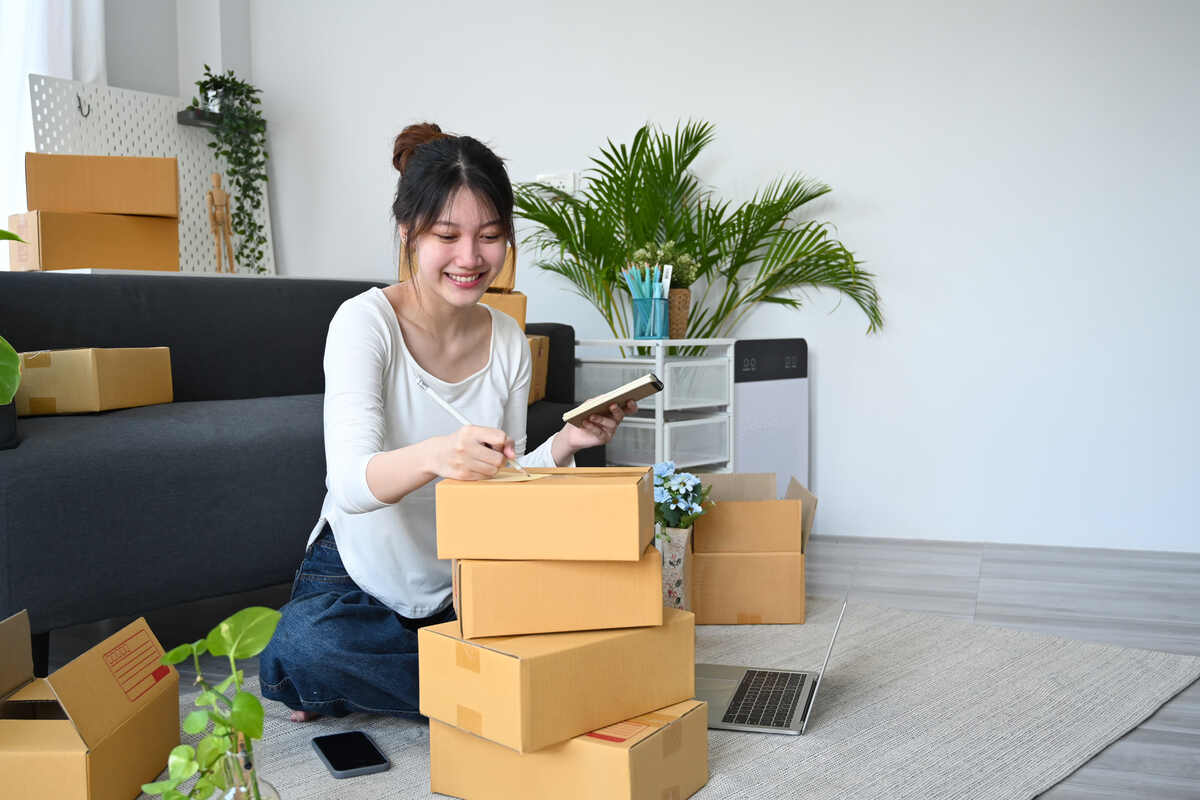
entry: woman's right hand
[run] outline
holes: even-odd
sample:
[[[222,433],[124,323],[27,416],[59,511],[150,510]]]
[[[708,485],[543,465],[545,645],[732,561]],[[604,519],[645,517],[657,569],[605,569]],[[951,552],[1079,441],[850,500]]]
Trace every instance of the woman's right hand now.
[[[429,439],[430,453],[430,471],[440,477],[462,480],[481,480],[493,477],[506,462],[507,458],[516,458],[513,441],[502,430],[478,426],[464,426],[452,434]]]

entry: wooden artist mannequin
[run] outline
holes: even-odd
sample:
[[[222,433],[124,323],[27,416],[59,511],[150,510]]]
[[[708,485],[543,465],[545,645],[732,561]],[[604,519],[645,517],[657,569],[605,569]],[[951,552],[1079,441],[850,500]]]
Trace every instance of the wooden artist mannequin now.
[[[213,188],[206,193],[206,197],[210,227],[214,240],[216,255],[217,272],[222,273],[222,240],[228,260],[230,273],[236,272],[236,265],[234,261],[231,237],[232,233],[229,211],[229,194],[221,189],[221,177],[219,173],[212,173],[211,178]]]

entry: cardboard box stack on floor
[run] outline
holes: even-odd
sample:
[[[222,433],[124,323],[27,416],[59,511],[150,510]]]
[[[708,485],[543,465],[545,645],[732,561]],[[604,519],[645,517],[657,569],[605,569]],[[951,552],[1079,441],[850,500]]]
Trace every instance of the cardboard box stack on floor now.
[[[8,216],[8,227],[25,242],[10,242],[10,270],[20,271],[83,268],[105,268],[147,270],[179,270],[179,208],[177,163],[175,158],[148,158],[64,155],[26,153],[27,213]]]
[[[420,710],[431,719],[431,789],[436,792],[469,798],[688,797],[707,782],[706,706],[694,700],[694,618],[691,613],[661,606],[661,558],[653,546],[652,472],[644,468],[600,468],[596,469],[530,469],[536,480],[440,481],[436,491],[438,556],[452,559],[457,620],[419,630]]]

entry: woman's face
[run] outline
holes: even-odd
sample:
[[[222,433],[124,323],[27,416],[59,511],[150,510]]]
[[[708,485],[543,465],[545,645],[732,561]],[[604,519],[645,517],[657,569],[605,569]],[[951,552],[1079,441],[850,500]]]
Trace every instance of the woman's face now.
[[[490,214],[487,204],[480,202],[473,191],[461,190],[455,193],[449,206],[427,232],[420,236],[414,248],[418,274],[418,288],[423,291],[431,289],[452,305],[461,307],[475,305],[502,267],[506,256],[507,244],[501,220]]]

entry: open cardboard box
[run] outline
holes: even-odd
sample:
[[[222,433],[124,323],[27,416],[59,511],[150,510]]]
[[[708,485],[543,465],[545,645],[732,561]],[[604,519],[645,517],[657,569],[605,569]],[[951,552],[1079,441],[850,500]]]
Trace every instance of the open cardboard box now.
[[[691,598],[697,624],[784,624],[805,622],[805,554],[818,499],[792,477],[783,498],[776,499],[776,476],[771,473],[698,475],[703,484],[712,484],[710,499],[717,501],[696,519],[690,548],[692,585]]]
[[[649,468],[529,468],[530,473],[547,477],[525,482],[441,480],[436,487],[436,522],[438,558],[523,560],[611,561],[640,561],[654,535],[653,475]]]
[[[639,562],[602,561],[455,560],[452,569],[454,606],[458,617],[459,635],[468,638],[662,625],[661,555],[650,545]]]
[[[16,410],[19,416],[92,412],[173,402],[173,388],[169,347],[145,348],[92,348],[21,353],[22,380],[15,398]]]
[[[534,751],[694,696],[694,616],[688,612],[664,608],[662,626],[463,640],[458,634],[458,623],[452,621],[418,629],[419,707],[421,714],[523,753]]]
[[[615,800],[677,800],[691,796],[708,782],[707,735],[707,703],[689,700],[570,739],[532,753],[520,754],[440,722],[430,720],[430,787],[433,792],[466,798],[501,797],[555,800],[562,798],[611,798]]]
[[[0,623],[0,784],[0,794],[7,800],[126,800],[138,796],[141,784],[155,780],[166,764],[169,751],[179,743],[178,674],[174,668],[160,663],[163,650],[144,619],[138,619],[44,679],[33,676],[29,618],[24,610]]]

